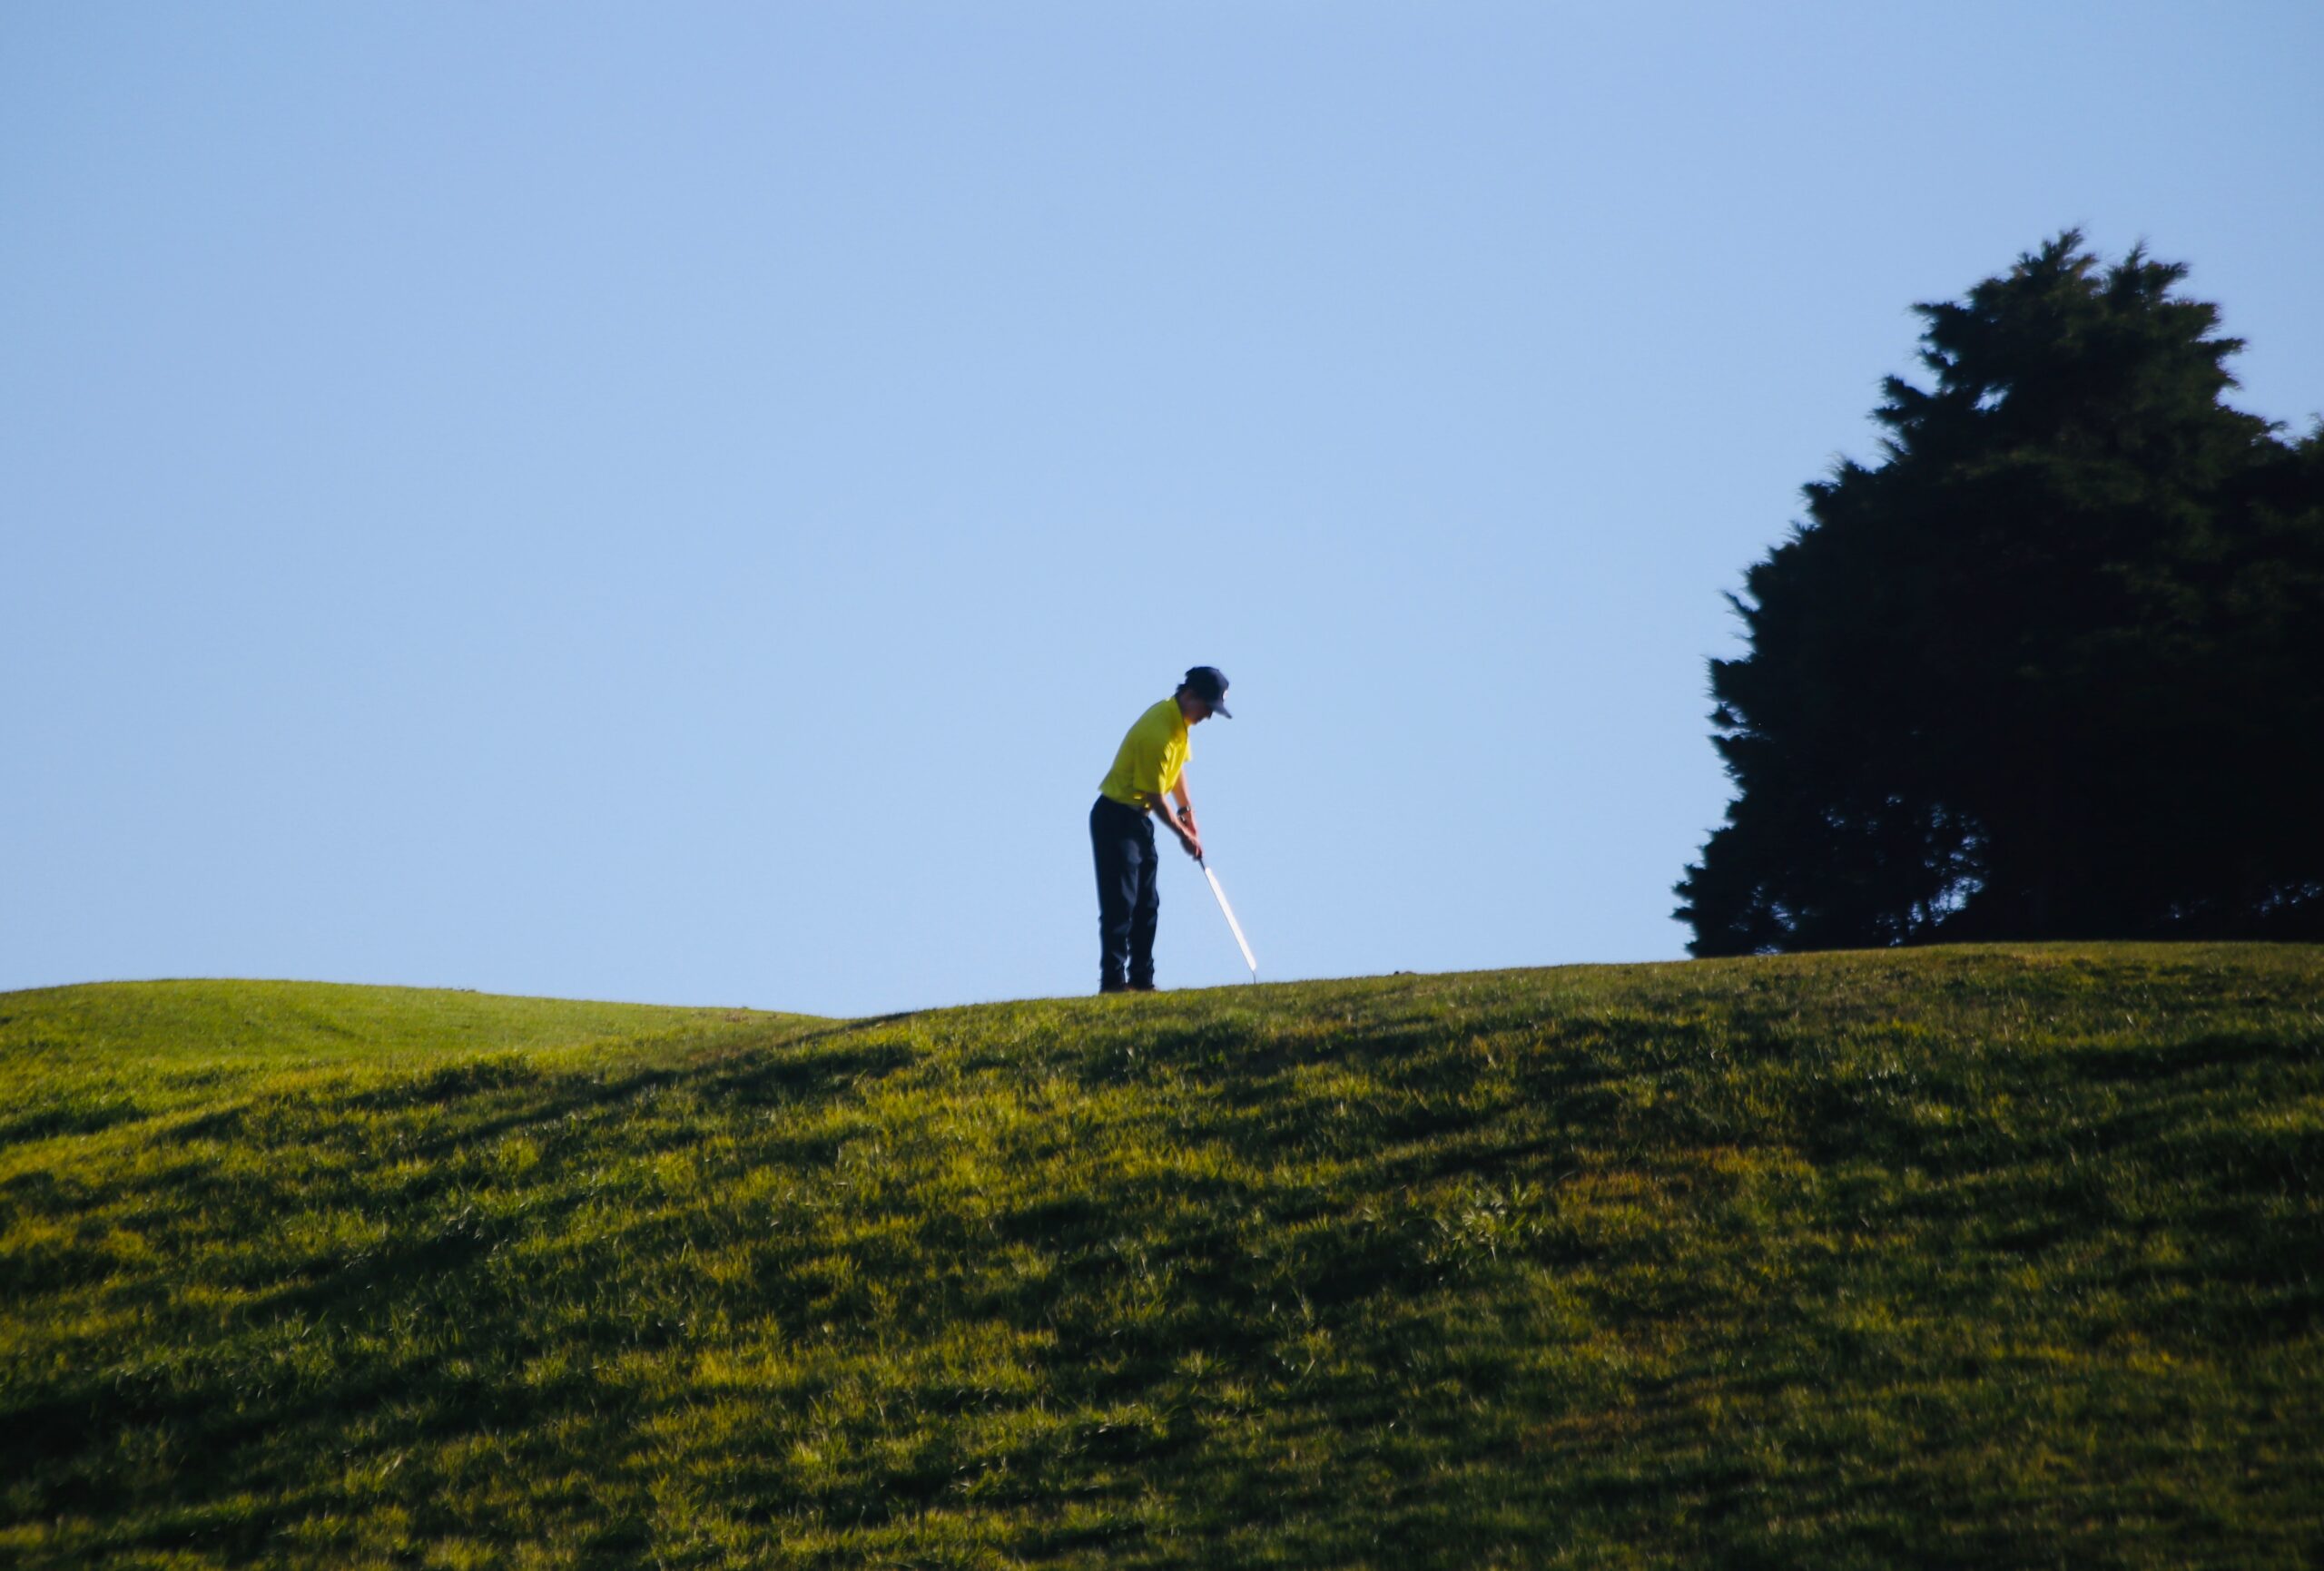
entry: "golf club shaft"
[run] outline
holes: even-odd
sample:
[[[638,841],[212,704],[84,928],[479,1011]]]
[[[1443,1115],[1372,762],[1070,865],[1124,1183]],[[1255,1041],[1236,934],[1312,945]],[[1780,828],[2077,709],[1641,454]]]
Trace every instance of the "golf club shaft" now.
[[[1203,861],[1200,865],[1256,983],[1257,973],[1256,959],[1216,873]]]

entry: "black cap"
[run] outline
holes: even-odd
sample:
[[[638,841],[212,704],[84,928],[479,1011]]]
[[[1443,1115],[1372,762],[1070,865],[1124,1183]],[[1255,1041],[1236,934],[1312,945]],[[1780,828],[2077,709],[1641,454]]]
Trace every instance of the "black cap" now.
[[[1224,718],[1233,718],[1224,702],[1228,685],[1227,678],[1215,667],[1198,666],[1187,671],[1183,684],[1211,707],[1211,712]]]

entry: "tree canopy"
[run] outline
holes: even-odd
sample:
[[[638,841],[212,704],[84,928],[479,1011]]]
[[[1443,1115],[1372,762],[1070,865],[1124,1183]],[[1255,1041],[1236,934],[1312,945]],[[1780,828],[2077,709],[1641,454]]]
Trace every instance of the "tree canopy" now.
[[[2218,309],[2178,292],[2187,270],[2134,251],[2106,266],[2070,230],[1955,301],[1917,306],[1928,387],[1886,378],[1879,463],[1847,463],[1805,488],[1808,518],[1746,574],[1747,656],[1710,662],[1714,741],[1739,792],[1678,889],[1698,956],[1852,947],[1963,938],[2324,937],[2324,426],[2297,442],[2224,401],[2238,339],[2217,335]]]

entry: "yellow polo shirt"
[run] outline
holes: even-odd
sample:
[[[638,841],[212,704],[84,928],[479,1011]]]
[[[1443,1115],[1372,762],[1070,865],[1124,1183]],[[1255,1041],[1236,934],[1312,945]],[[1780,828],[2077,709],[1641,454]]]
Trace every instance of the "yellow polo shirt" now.
[[[1101,794],[1112,800],[1144,810],[1148,805],[1148,799],[1174,789],[1190,756],[1190,729],[1174,694],[1153,705],[1136,721],[1124,738],[1113,763],[1100,787]]]

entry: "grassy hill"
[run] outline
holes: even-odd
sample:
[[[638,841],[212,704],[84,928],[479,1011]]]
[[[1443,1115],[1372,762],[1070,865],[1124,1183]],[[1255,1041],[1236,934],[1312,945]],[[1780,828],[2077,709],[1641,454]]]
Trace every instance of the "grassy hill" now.
[[[2044,946],[1386,978],[967,1008],[860,1022],[287,984],[162,983],[0,994],[0,1557],[27,1566],[2302,1566],[2324,1555],[2324,949]]]

